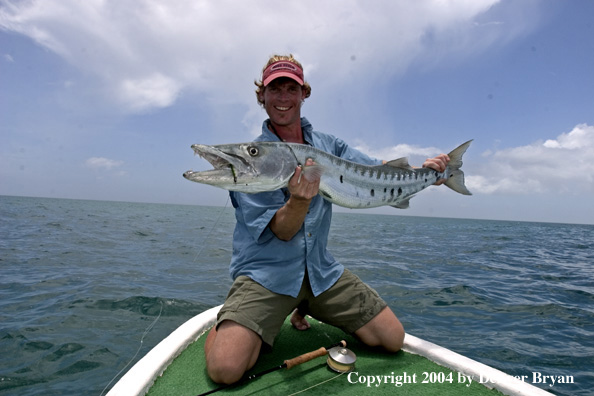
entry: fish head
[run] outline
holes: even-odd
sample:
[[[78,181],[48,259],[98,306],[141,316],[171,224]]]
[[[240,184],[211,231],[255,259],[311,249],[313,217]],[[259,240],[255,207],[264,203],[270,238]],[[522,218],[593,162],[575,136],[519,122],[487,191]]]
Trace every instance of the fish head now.
[[[198,183],[207,184],[231,191],[254,193],[276,190],[287,185],[288,181],[294,173],[298,163],[296,158],[289,146],[283,143],[269,142],[252,142],[248,143],[215,145],[213,146],[197,144],[191,146],[195,153],[199,155],[210,163],[214,169],[205,171],[188,171],[183,174],[184,178]]]

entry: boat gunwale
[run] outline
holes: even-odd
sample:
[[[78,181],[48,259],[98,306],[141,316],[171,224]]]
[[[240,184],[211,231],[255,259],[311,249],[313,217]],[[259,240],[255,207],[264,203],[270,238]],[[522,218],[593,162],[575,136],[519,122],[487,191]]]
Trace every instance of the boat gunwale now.
[[[107,394],[107,396],[142,396],[146,394],[155,381],[184,350],[216,323],[217,313],[223,305],[219,305],[209,309],[195,316],[184,323],[152,349],[129,370],[114,386]],[[531,395],[544,396],[553,394],[496,369],[440,346],[407,333],[404,340],[403,351],[422,356],[439,365],[471,377],[473,381],[479,382],[480,378],[488,378],[494,383],[482,384],[489,388],[493,388],[509,396],[520,396]]]

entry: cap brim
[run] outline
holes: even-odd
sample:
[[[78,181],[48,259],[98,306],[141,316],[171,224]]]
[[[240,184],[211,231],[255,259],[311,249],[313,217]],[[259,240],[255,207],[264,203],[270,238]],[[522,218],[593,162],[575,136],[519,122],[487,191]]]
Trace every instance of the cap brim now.
[[[276,79],[281,77],[285,77],[290,78],[297,82],[300,86],[304,85],[304,81],[294,74],[292,73],[280,71],[270,75],[270,76],[263,81],[263,85],[266,86],[271,82]]]

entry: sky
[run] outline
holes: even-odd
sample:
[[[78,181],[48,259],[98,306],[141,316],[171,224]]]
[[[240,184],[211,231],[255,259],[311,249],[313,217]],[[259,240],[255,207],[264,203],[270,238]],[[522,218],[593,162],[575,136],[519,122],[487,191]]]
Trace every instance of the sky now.
[[[0,0],[0,195],[8,195],[220,206],[229,205],[226,191],[190,182],[181,177],[186,170],[209,170],[211,165],[193,154],[190,145],[246,142],[258,135],[267,114],[257,105],[254,88],[269,55],[293,53],[302,63],[313,93],[301,110],[317,130],[335,135],[370,155],[387,160],[407,156],[413,166],[473,138],[462,167],[471,196],[460,195],[443,186],[432,186],[412,199],[410,209],[400,210],[388,207],[351,212],[503,220],[594,224],[594,2],[587,0],[425,0],[407,1],[305,0],[297,2],[206,0],[126,0]]]

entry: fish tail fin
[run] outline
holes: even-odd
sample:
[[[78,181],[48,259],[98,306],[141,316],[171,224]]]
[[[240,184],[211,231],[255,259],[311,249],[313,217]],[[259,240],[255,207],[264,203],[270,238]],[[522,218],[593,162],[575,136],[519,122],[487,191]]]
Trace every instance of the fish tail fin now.
[[[449,178],[445,181],[445,185],[457,192],[464,195],[472,195],[470,191],[466,188],[464,180],[464,172],[460,169],[463,163],[462,161],[462,157],[470,145],[473,140],[469,140],[450,152],[448,155],[450,158],[450,162],[448,163],[449,173]]]
[[[450,176],[444,184],[453,190],[461,194],[466,195],[473,195],[467,188],[464,183],[464,175],[463,171],[459,170],[454,170],[450,172]]]

